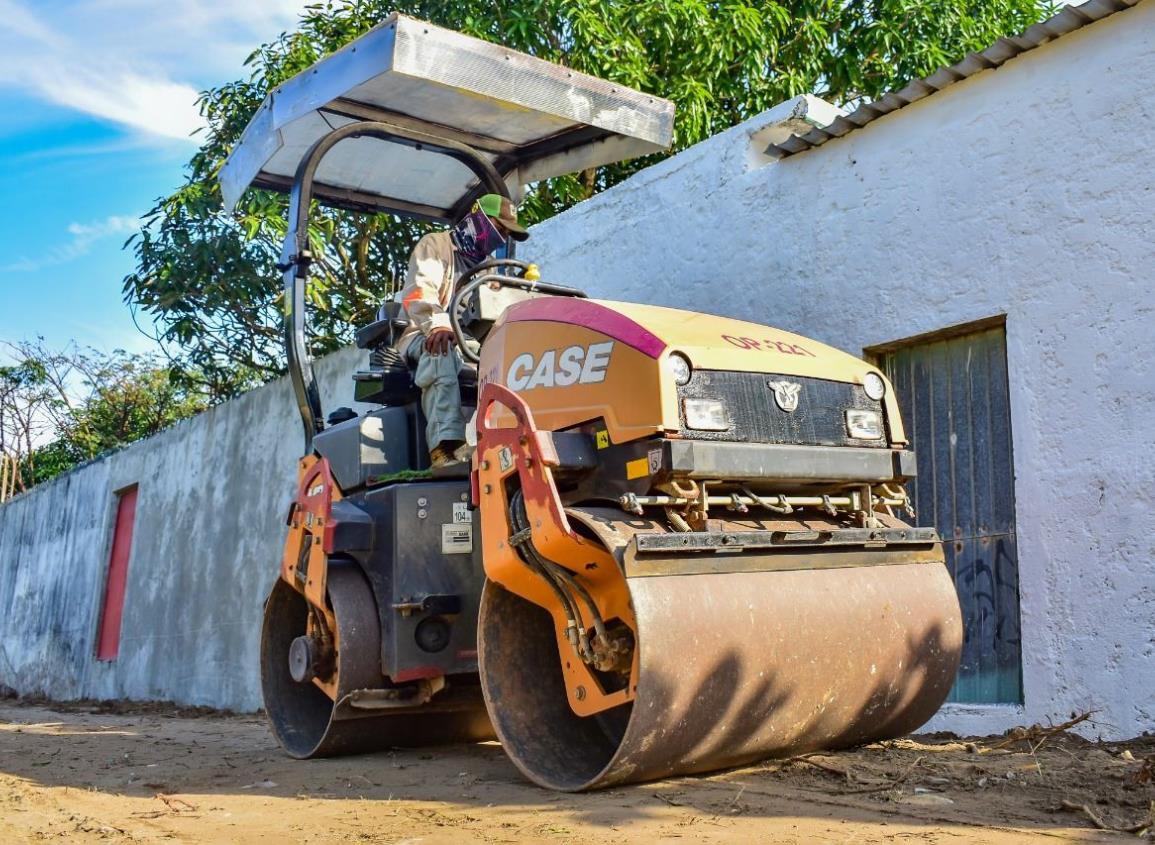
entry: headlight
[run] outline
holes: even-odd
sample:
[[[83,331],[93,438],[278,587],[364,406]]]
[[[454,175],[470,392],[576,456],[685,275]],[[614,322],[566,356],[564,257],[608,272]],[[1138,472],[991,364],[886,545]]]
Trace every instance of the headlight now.
[[[875,401],[881,400],[885,394],[886,389],[884,380],[876,373],[872,372],[868,372],[864,378],[863,383],[863,388],[867,396],[871,399]]]
[[[687,398],[682,401],[686,428],[708,431],[724,431],[729,429],[730,425],[726,409],[722,401],[713,399]]]
[[[846,415],[846,425],[848,433],[851,438],[867,440],[874,440],[883,438],[880,412],[872,410],[847,410]]]
[[[691,366],[687,358],[679,353],[675,352],[669,355],[667,359],[667,366],[677,385],[681,386],[687,384],[690,380],[692,372]]]

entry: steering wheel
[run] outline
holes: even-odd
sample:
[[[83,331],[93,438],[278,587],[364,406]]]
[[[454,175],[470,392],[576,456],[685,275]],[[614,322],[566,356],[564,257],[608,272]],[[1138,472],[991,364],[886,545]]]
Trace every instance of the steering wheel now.
[[[527,279],[525,275],[532,265],[515,259],[498,258],[485,261],[463,272],[455,283],[455,291],[447,309],[457,345],[463,358],[476,365],[480,360],[480,355],[469,347],[467,340],[478,340],[466,334],[461,325],[461,317],[468,297],[483,284],[490,284],[552,295],[585,298],[585,292],[571,287]],[[516,275],[502,274],[499,270],[512,270]]]

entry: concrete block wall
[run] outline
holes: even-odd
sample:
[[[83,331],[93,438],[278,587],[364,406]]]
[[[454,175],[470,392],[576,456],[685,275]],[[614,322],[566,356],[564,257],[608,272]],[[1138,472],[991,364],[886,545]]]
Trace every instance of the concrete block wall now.
[[[1149,447],[1155,416],[1155,301],[1149,268],[1155,267],[1155,169],[1148,164],[1155,131],[1155,4],[1144,3],[1021,56],[815,150],[771,164],[751,141],[779,113],[773,110],[695,147],[537,227],[521,254],[540,263],[547,279],[583,286],[595,296],[686,307],[780,326],[853,351],[1005,313],[1008,339],[1021,588],[1025,704],[1021,707],[948,705],[929,727],[989,733],[1029,721],[1063,720],[1074,710],[1097,709],[1095,732],[1112,737],[1155,729],[1154,455]],[[155,698],[249,710],[260,706],[256,662],[261,603],[274,572],[301,439],[288,384],[280,381],[70,474],[0,508],[0,684],[65,699],[79,696]],[[120,658],[110,664],[92,660],[116,489],[140,484]],[[325,396],[347,398],[357,353],[348,349],[319,364]]]
[[[274,579],[284,539],[284,517],[296,483],[296,460],[301,454],[302,436],[290,386],[284,378],[65,475],[0,507],[0,682],[25,694],[41,694],[57,699],[83,698],[161,700],[242,710],[259,709],[258,649],[263,600]],[[107,571],[117,491],[138,484],[138,496],[118,658],[113,661],[96,661],[96,639]],[[317,375],[327,408],[353,404],[351,374],[365,353],[349,348],[318,362]]]

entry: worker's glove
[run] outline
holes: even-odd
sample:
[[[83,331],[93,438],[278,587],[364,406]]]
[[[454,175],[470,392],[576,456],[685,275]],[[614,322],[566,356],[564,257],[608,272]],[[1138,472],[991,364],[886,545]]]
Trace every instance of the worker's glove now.
[[[432,329],[425,338],[425,350],[432,355],[443,355],[448,353],[453,347],[455,343],[455,337],[452,329],[443,327]]]

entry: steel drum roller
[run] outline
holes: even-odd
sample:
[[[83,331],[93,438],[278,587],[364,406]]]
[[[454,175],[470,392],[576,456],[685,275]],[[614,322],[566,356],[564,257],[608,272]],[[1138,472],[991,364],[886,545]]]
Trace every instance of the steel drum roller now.
[[[961,615],[952,582],[942,562],[872,565],[865,550],[862,565],[833,568],[631,577],[628,583],[637,618],[640,664],[636,701],[591,718],[574,716],[567,702],[549,613],[490,582],[482,599],[478,642],[482,684],[495,729],[508,754],[527,777],[544,787],[574,791],[740,765],[762,758],[856,745],[909,733],[930,718],[946,697],[957,671],[962,639]]]
[[[371,690],[381,686],[380,651],[380,627],[371,589],[360,571],[352,565],[330,565],[327,591],[337,622],[336,703],[312,683],[300,683],[290,676],[290,652],[294,640],[305,632],[308,610],[305,598],[278,578],[266,603],[261,645],[262,685],[266,710],[273,732],[287,753],[299,759],[368,752],[393,747],[410,747],[491,739],[493,732],[476,686],[451,690],[435,704],[414,708],[364,709],[351,705],[350,694],[359,690]]]

